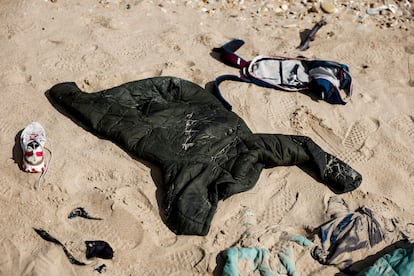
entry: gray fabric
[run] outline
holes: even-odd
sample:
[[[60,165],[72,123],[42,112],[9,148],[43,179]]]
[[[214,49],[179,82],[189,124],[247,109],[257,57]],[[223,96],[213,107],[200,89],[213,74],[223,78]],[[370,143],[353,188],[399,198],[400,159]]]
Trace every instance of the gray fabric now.
[[[403,238],[403,235],[398,228],[394,221],[373,212],[368,207],[364,206],[354,211],[349,211],[346,203],[342,198],[332,197],[328,203],[328,214],[332,219],[320,227],[320,232],[321,244],[313,249],[312,256],[320,262],[320,263],[334,265],[343,270],[349,267],[354,263],[363,259],[370,255],[374,254],[386,246]]]
[[[277,60],[275,59],[257,58],[249,69],[249,73],[253,76],[257,78],[265,81],[272,85],[286,85],[294,87],[303,87],[309,83],[309,78],[308,74],[304,65],[301,61],[295,60]]]

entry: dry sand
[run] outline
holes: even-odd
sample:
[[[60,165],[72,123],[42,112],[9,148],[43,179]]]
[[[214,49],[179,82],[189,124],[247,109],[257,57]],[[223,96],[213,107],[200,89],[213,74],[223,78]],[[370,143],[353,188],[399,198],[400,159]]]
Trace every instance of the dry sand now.
[[[223,95],[233,104],[233,111],[240,115],[254,132],[308,135],[324,148],[350,164],[363,175],[363,182],[360,188],[343,196],[353,208],[364,204],[385,215],[414,222],[414,28],[412,17],[413,1],[384,1],[395,5],[396,11],[384,10],[378,15],[366,15],[366,8],[382,6],[382,1],[337,1],[337,13],[324,14],[315,0],[314,13],[308,13],[313,1],[210,1],[74,0],[68,1],[24,0],[0,1],[0,82],[2,107],[0,113],[1,172],[0,177],[0,275],[99,275],[93,268],[106,263],[106,275],[211,275],[220,272],[220,253],[239,239],[247,213],[254,223],[264,228],[274,225],[293,227],[316,226],[325,221],[323,201],[333,192],[296,167],[280,167],[264,170],[256,186],[251,190],[219,203],[209,234],[204,237],[174,235],[161,220],[153,177],[157,174],[112,143],[92,135],[55,110],[43,94],[55,83],[74,80],[82,89],[90,92],[112,87],[125,82],[156,76],[176,76],[192,81],[203,87],[221,74],[238,72],[210,56],[211,49],[219,46],[233,38],[241,38],[247,43],[237,52],[248,60],[259,54],[308,57],[339,61],[348,65],[354,80],[354,96],[346,106],[339,106],[315,101],[303,94],[284,92],[236,82],[226,82],[221,85]],[[49,171],[43,183],[36,189],[39,174],[24,173],[20,168],[21,154],[18,141],[18,133],[32,121],[39,121],[46,129],[47,146],[53,153]],[[42,228],[61,241],[76,258],[85,262],[84,240],[106,240],[115,249],[115,257],[111,260],[96,259],[86,266],[71,265],[60,247],[42,240],[32,228]],[[300,42],[299,32],[312,27],[323,15],[328,21],[304,53],[296,49]],[[297,263],[301,275],[335,274],[335,267],[323,267],[307,256]],[[104,218],[99,221],[66,218],[74,207],[83,207],[92,215]]]

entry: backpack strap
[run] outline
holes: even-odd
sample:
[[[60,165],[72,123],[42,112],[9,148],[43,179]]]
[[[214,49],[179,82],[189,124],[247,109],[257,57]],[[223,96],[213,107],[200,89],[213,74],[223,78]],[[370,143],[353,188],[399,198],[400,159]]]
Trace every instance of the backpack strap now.
[[[231,105],[222,95],[219,88],[219,85],[222,81],[229,80],[252,83],[252,81],[246,78],[240,77],[235,75],[231,75],[227,74],[229,75],[222,75],[216,78],[214,82],[214,94],[222,103],[225,107],[226,109],[231,110],[232,110],[232,106]]]
[[[226,109],[231,110],[232,108],[231,104],[227,101],[225,99],[222,95],[219,88],[219,84],[225,80],[229,80],[245,82],[252,82],[247,76],[244,72],[248,66],[249,62],[248,62],[235,53],[244,43],[244,41],[239,39],[234,39],[217,48],[215,48],[212,50],[220,55],[220,60],[226,64],[233,67],[240,69],[241,76],[232,75],[228,74],[222,75],[216,78],[214,84],[214,94],[222,103],[226,108]]]
[[[239,56],[235,53],[244,43],[244,41],[239,39],[234,39],[226,43],[219,48],[214,48],[213,51],[220,54],[220,59],[225,63],[230,66],[238,68],[242,70],[242,69],[248,65],[248,62]]]

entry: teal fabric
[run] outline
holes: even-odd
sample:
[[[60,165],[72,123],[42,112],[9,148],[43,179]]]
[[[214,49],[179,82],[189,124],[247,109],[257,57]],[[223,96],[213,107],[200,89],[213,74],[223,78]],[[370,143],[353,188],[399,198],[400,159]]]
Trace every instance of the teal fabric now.
[[[239,276],[239,271],[238,260],[246,261],[249,265],[247,268],[247,271],[242,271],[244,275],[248,275],[258,270],[261,276],[276,276],[281,275],[276,271],[272,272],[268,262],[270,257],[269,251],[267,249],[257,248],[237,248],[233,247],[225,251],[225,256],[227,260],[225,265],[223,269],[223,276]],[[289,261],[285,256],[285,262],[289,263]],[[246,267],[242,268],[246,269]]]
[[[397,276],[414,275],[414,246],[412,245],[407,248],[402,248],[396,249],[393,253],[385,255],[376,261],[373,265],[369,267],[365,270],[358,274],[358,276],[380,276],[378,275]]]
[[[253,272],[257,270],[260,271],[261,275],[270,276],[274,275],[267,266],[267,262],[265,261],[269,259],[269,254],[268,250],[259,248],[231,248],[226,251],[227,262],[223,270],[223,275],[228,276],[235,276],[239,275],[238,259],[248,261],[250,264],[250,266],[246,272]]]
[[[295,261],[292,249],[288,247],[277,253],[277,259],[276,262],[272,262],[272,258],[276,257],[271,255],[267,249],[255,247],[244,247],[240,248],[232,247],[224,251],[223,255],[226,261],[224,266],[222,276],[237,276],[241,274],[244,275],[249,275],[259,271],[261,276],[272,276],[289,275],[293,276],[296,275]],[[289,235],[286,239],[305,247],[309,247],[313,244],[311,241],[300,235]],[[239,262],[243,262],[245,265],[241,268]],[[243,272],[239,270],[243,268]],[[273,264],[272,268],[271,262]]]
[[[285,248],[283,251],[278,253],[278,255],[279,259],[286,270],[286,274],[289,275],[296,275],[296,271],[295,266],[293,259],[293,253],[291,249],[289,248]]]
[[[307,247],[311,246],[314,243],[308,239],[300,235],[289,235],[288,238],[288,240],[293,241],[300,245]]]

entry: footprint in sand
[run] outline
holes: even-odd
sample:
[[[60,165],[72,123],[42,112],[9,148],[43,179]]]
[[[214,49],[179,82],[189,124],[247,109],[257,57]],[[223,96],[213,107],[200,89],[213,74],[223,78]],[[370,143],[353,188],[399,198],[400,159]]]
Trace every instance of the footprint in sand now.
[[[294,115],[291,119],[292,124],[298,129],[300,133],[313,132],[317,137],[325,143],[321,143],[322,148],[332,154],[333,154],[345,162],[352,164],[365,162],[370,159],[372,155],[372,149],[364,150],[363,148],[368,138],[374,134],[379,129],[379,121],[368,118],[352,123],[343,139],[335,134],[332,129],[323,124],[322,119],[319,118],[306,108],[300,108],[295,111]],[[309,135],[312,137],[315,135]]]
[[[275,90],[273,91],[269,91],[269,93],[265,93],[264,97],[269,98],[268,103],[266,106],[265,110],[267,113],[268,121],[270,122],[274,129],[286,128],[290,126],[290,120],[292,113],[296,111],[297,105],[297,93],[280,92],[280,91]],[[281,93],[278,95],[271,95],[271,93]]]
[[[224,248],[232,246],[239,240],[243,233],[253,227],[257,224],[257,218],[254,211],[249,208],[245,206],[239,206],[239,203],[236,210],[230,206],[225,209],[233,209],[235,214],[231,216],[222,222],[212,226],[209,236],[212,237],[210,241],[213,251],[218,251]]]
[[[343,141],[343,145],[353,150],[360,150],[364,145],[369,136],[376,131],[379,127],[379,121],[374,119],[366,118],[362,120],[354,122],[348,130]]]
[[[412,116],[405,114],[399,114],[390,120],[389,123],[393,128],[401,132],[406,135],[410,138],[414,138],[414,119]]]
[[[124,187],[117,190],[115,197],[126,205],[126,207],[136,219],[142,222],[142,226],[144,230],[153,236],[153,239],[157,246],[168,247],[174,244],[177,240],[177,236],[165,225],[160,216],[158,209],[145,194],[144,192],[139,189],[128,187]]]
[[[274,192],[266,202],[268,202],[268,204],[265,208],[263,212],[259,217],[258,221],[259,223],[263,221],[267,223],[269,222],[272,224],[278,224],[284,219],[287,214],[295,205],[297,201],[298,196],[299,195],[287,187],[287,183],[285,179],[284,181],[278,190]]]
[[[267,203],[266,205],[255,204],[254,206],[242,206],[237,202],[238,208],[232,212],[235,214],[216,226],[211,229],[212,245],[216,249],[231,246],[240,240],[244,233],[263,227],[267,224],[275,225],[281,222],[289,211],[294,207],[297,201],[297,194],[290,189],[287,188],[287,182],[285,178],[275,180],[272,184],[276,189],[265,192],[266,198],[261,198],[260,201]],[[231,208],[230,204],[227,208]]]
[[[201,262],[205,259],[206,255],[205,251],[201,248],[197,246],[191,246],[187,247],[181,248],[176,248],[166,254],[159,255],[156,257],[147,260],[136,266],[140,268],[135,271],[134,275],[171,275],[169,276],[176,275],[207,275],[207,267],[201,265]]]
[[[73,231],[77,236],[77,240],[103,240],[109,243],[117,253],[127,250],[132,250],[142,243],[143,235],[143,229],[138,219],[118,204],[115,204],[113,200],[108,199],[105,194],[95,189],[94,191],[84,192],[73,196],[71,201],[57,211],[57,215],[63,226]],[[102,220],[94,220],[77,217],[69,219],[68,216],[72,210],[79,207],[84,208],[90,216],[100,218]]]
[[[72,264],[69,263],[65,255],[60,247],[52,244],[48,244],[41,248],[38,253],[35,253],[33,259],[26,266],[23,271],[21,275],[41,276],[46,275],[66,275],[70,276],[73,275],[77,275],[74,270]],[[15,274],[6,274],[9,275],[17,275]]]

